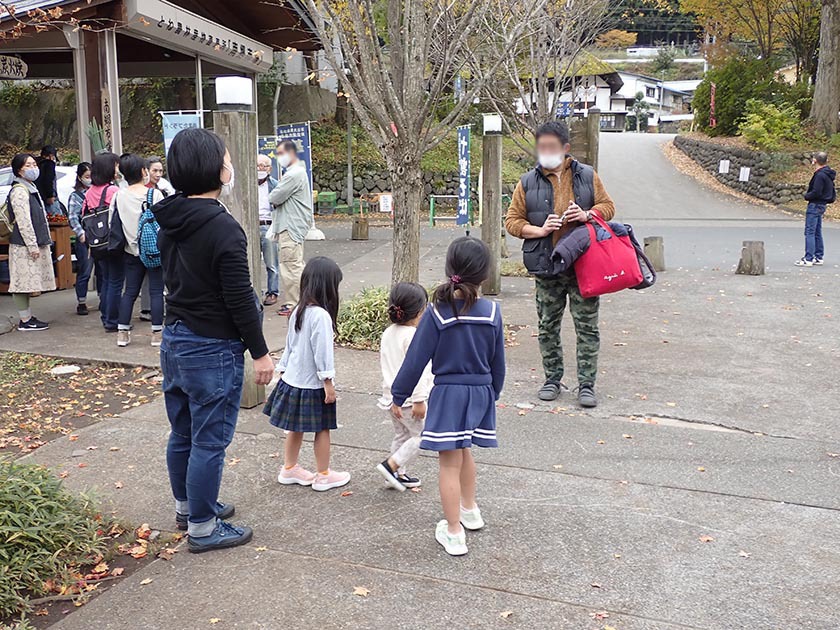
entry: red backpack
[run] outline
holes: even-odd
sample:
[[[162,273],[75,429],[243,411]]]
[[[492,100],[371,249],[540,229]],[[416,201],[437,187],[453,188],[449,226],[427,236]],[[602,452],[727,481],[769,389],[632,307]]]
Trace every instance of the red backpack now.
[[[617,236],[608,224],[594,211],[591,218],[610,234],[609,238],[598,241],[595,227],[592,222],[586,224],[590,234],[590,244],[586,252],[576,260],[574,267],[581,295],[585,298],[593,297],[636,287],[644,281],[636,250],[629,236]]]

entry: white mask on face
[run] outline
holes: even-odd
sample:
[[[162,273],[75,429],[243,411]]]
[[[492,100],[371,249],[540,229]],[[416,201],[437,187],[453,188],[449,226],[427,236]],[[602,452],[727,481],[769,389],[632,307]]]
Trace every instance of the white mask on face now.
[[[235,174],[234,170],[232,166],[224,163],[222,167],[230,172],[230,178],[228,182],[222,184],[222,191],[225,193],[230,194],[234,187],[234,182]]]
[[[284,153],[277,156],[278,163],[282,168],[286,168],[290,165],[291,159],[289,155]]]
[[[258,182],[260,182],[266,179],[269,175],[269,173],[263,171],[258,168],[256,172],[257,172],[257,178]]]
[[[560,153],[558,154],[538,154],[538,163],[544,168],[548,170],[555,170],[564,162],[566,154]]]

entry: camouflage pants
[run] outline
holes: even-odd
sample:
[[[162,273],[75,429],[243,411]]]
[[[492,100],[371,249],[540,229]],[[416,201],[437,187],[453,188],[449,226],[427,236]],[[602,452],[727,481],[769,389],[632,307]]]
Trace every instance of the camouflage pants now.
[[[560,382],[564,375],[563,351],[560,331],[567,300],[576,332],[577,372],[579,383],[595,383],[600,339],[598,323],[599,297],[583,298],[580,293],[575,276],[563,276],[551,278],[536,278],[536,302],[539,320],[538,340],[545,374],[548,380]]]

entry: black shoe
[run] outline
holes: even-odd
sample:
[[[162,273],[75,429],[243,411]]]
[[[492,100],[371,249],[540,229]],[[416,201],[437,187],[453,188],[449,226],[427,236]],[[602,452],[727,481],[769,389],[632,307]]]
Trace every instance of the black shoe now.
[[[19,323],[17,329],[22,332],[37,331],[41,331],[46,330],[50,327],[48,323],[42,322],[33,316],[25,322],[21,321]]]
[[[421,486],[421,481],[419,478],[410,476],[405,474],[401,474],[397,476],[399,480],[406,488],[415,488]]]
[[[406,487],[400,479],[396,471],[392,470],[387,459],[377,466],[377,470],[381,473],[391,487],[401,492],[405,491]]]
[[[250,527],[242,526],[235,526],[222,520],[218,520],[215,529],[210,535],[201,537],[194,537],[190,536],[188,540],[188,550],[192,553],[202,553],[208,551],[235,547],[247,544],[253,538],[253,531]]]
[[[235,508],[234,504],[225,504],[221,502],[217,502],[217,517],[222,520],[226,520],[232,517],[235,513]],[[185,532],[188,528],[188,515],[180,514],[176,512],[176,528]]]
[[[594,385],[591,383],[582,383],[578,389],[578,401],[581,407],[588,408],[592,408],[597,407],[598,403],[594,390]]]
[[[546,380],[545,382],[538,392],[538,399],[545,401],[553,401],[557,399],[561,392],[561,383],[553,380]]]
[[[118,332],[118,328],[113,328],[105,327],[104,330],[107,333],[116,333]]]
[[[87,305],[84,303],[78,303],[76,311],[78,316],[86,316],[90,313],[89,312]]]
[[[139,317],[141,321],[151,322],[152,320],[151,311],[141,311]]]

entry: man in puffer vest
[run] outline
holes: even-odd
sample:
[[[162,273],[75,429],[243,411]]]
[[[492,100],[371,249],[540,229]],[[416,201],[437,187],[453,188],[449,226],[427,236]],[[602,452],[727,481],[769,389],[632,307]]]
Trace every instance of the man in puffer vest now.
[[[562,320],[567,300],[576,331],[578,391],[578,403],[585,408],[598,406],[594,388],[597,375],[597,363],[600,341],[598,322],[599,298],[583,298],[580,293],[574,271],[558,276],[552,275],[550,257],[555,244],[563,234],[574,227],[590,220],[593,212],[608,222],[615,216],[615,206],[594,169],[577,161],[570,155],[569,132],[565,123],[553,121],[540,126],[536,133],[537,166],[522,176],[516,187],[506,216],[505,227],[511,235],[523,239],[523,261],[531,274],[535,276],[539,332],[538,337],[546,380],[538,393],[540,400],[553,401],[560,395],[564,368],[563,352],[560,333]]]

